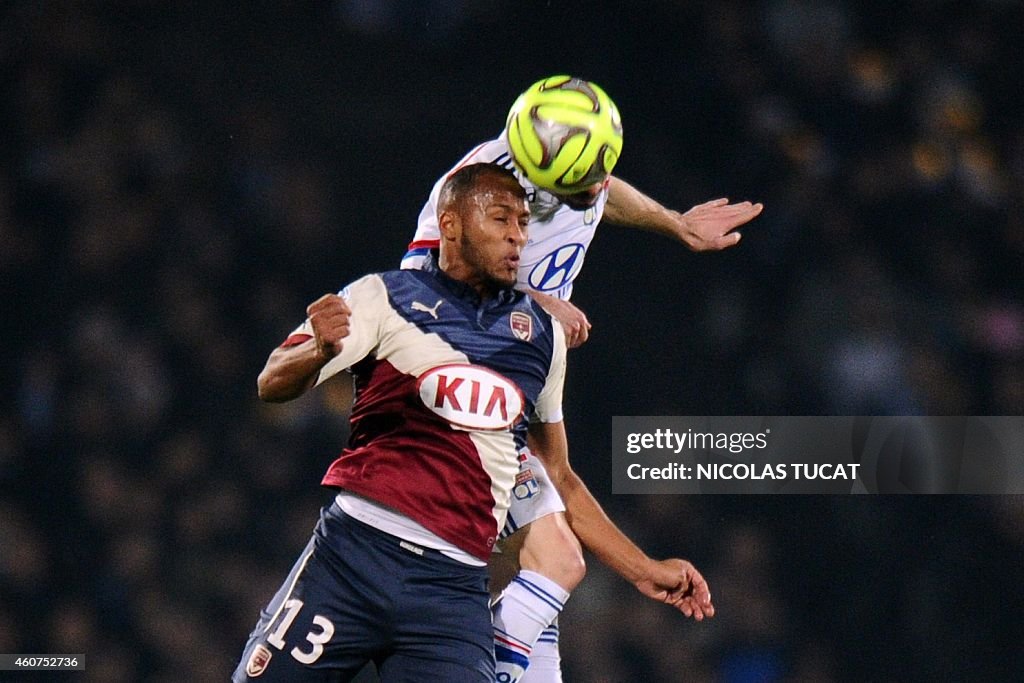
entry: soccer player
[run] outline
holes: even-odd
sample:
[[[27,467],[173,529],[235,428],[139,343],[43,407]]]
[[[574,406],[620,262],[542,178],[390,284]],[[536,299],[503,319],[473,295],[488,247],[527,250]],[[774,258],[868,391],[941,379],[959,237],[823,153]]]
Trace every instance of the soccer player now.
[[[528,193],[532,214],[530,239],[523,253],[517,288],[527,290],[564,323],[572,349],[588,340],[590,327],[585,314],[570,303],[574,279],[580,274],[587,250],[601,221],[664,235],[697,252],[722,250],[737,245],[742,237],[735,229],[758,217],[764,205],[747,201],[731,204],[725,197],[708,201],[681,213],[665,207],[611,173],[622,147],[621,119],[616,105],[596,84],[567,76],[553,76],[534,83],[514,102],[505,129],[496,139],[480,144],[455,165],[455,169],[467,163],[494,162],[513,170]],[[404,268],[417,268],[431,248],[437,248],[438,232],[435,211],[438,193],[446,175],[437,181],[419,216],[417,230],[400,264]],[[568,143],[556,148],[566,130],[585,133],[590,138],[582,151]],[[540,158],[531,158],[539,149],[543,150]],[[577,182],[564,182],[576,174]]]
[[[622,123],[614,102],[596,84],[567,76],[555,76],[536,82],[514,102],[500,137],[477,146],[456,165],[491,161],[512,170],[527,192],[531,209],[530,235],[519,268],[517,288],[527,291],[563,324],[570,349],[587,341],[590,325],[585,314],[569,302],[575,277],[580,273],[587,250],[603,217],[625,226],[657,232],[680,241],[694,251],[722,250],[738,243],[741,236],[734,230],[759,215],[763,205],[715,199],[681,213],[668,209],[610,173],[622,149]],[[542,466],[532,454],[524,464],[524,475],[536,484],[530,488],[516,487],[506,529],[529,528],[518,556],[522,569],[503,594],[495,607],[495,642],[500,680],[528,683],[554,683],[561,680],[557,622],[552,624],[569,593],[583,577],[583,562],[578,543],[566,533],[566,506],[571,529],[596,556],[650,597],[674,603],[685,615],[701,619],[714,613],[709,601],[678,600],[678,592],[667,595],[653,590],[638,577],[638,567],[649,567],[652,561],[616,529],[564,457],[565,445],[531,440],[531,448],[544,461]],[[415,235],[402,262],[402,268],[417,268],[438,242],[435,209],[444,176],[435,185],[421,213]],[[661,566],[677,569],[680,589],[703,596],[707,588],[703,578],[687,561],[667,559]],[[565,503],[552,489],[552,480]]]
[[[366,276],[336,294],[324,295],[307,308],[308,318],[271,354],[257,382],[261,399],[274,402],[291,400],[344,369],[351,368],[357,382],[349,445],[328,469],[322,484],[339,489],[335,502],[324,508],[311,540],[251,634],[232,680],[293,681],[350,680],[368,660],[375,661],[382,680],[475,681],[491,683],[495,678],[485,564],[504,522],[528,428],[545,440],[562,438],[561,400],[566,342],[558,324],[526,295],[513,289],[530,218],[525,192],[512,173],[494,164],[467,165],[448,178],[438,195],[439,256],[416,271],[402,270]]]

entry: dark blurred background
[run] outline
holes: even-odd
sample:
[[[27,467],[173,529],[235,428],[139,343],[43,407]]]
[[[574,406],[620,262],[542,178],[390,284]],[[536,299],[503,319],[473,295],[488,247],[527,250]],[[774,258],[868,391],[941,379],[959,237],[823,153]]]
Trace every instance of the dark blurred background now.
[[[1008,497],[611,496],[610,453],[612,415],[1020,414],[1024,405],[1024,133],[1020,2],[951,0],[572,3],[503,0],[339,0],[332,2],[9,1],[0,3],[0,283],[5,339],[0,420],[0,653],[87,653],[88,670],[74,681],[225,681],[261,608],[284,577],[328,495],[317,483],[345,437],[345,418],[317,395],[283,407],[259,404],[254,380],[270,350],[301,320],[307,302],[367,272],[395,267],[414,231],[416,216],[434,180],[475,144],[498,135],[513,97],[539,77],[564,71],[599,82],[620,105],[627,135],[617,174],[679,211],[719,195],[767,205],[735,250],[702,256],[656,236],[602,225],[573,298],[595,324],[590,343],[570,355],[566,411],[573,461],[612,516],[654,555],[690,557],[709,578],[720,614],[699,625],[645,599],[595,563],[562,619],[564,667],[568,681],[1010,681],[1024,671],[1024,499]]]

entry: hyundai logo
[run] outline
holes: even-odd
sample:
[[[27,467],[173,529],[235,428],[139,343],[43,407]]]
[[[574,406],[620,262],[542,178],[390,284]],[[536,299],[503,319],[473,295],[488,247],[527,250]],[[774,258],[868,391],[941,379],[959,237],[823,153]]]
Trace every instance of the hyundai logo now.
[[[562,246],[541,259],[531,270],[528,277],[529,285],[536,290],[545,292],[559,288],[573,280],[581,268],[584,260],[585,248],[581,243],[570,243]]]

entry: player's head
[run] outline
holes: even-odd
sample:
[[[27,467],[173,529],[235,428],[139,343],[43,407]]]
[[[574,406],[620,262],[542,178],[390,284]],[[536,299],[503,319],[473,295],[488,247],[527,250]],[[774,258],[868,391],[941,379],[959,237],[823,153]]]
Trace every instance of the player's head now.
[[[562,75],[545,78],[535,83],[518,97],[509,112],[505,131],[513,161],[522,173],[535,185],[556,195],[572,208],[580,210],[593,206],[621,153],[623,140],[621,119],[617,107],[608,95],[596,84],[574,77]]]
[[[484,294],[516,284],[521,252],[525,244],[530,213],[525,191],[512,172],[496,164],[470,164],[459,169],[447,178],[441,189],[438,201],[438,221],[440,233],[440,266],[446,273],[475,287]]]

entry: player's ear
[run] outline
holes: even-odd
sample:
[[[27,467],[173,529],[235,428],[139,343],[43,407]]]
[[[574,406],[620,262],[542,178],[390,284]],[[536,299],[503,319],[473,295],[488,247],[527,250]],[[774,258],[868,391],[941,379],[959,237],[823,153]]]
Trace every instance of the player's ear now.
[[[440,236],[446,240],[453,241],[458,239],[461,228],[461,222],[457,212],[450,210],[442,210],[438,216],[438,221]]]

